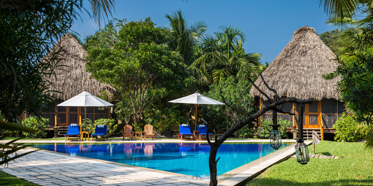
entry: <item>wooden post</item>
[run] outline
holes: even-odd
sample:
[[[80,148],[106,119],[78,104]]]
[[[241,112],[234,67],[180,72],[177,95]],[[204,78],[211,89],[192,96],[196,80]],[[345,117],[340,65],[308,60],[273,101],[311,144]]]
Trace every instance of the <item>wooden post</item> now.
[[[55,103],[55,127],[57,127],[58,113],[57,100]]]
[[[78,125],[81,126],[81,109],[82,108],[78,107]]]
[[[318,135],[315,131],[312,131],[312,135],[313,147],[313,154],[315,154],[315,145],[319,144],[320,141],[319,140],[320,137]]]
[[[323,127],[322,114],[321,110],[322,108],[321,101],[318,101],[318,120],[320,128],[321,140],[324,140],[324,131]]]
[[[66,124],[69,125],[70,125],[70,107],[66,107]]]
[[[84,107],[85,113],[85,129],[86,127],[86,108],[88,107]],[[81,128],[82,128],[82,127],[81,126]]]
[[[197,115],[198,105],[195,105],[196,109],[195,114],[195,130],[196,132],[197,120]]]
[[[262,108],[262,98],[259,98],[259,110],[263,109]],[[262,116],[261,116],[257,119],[259,120],[258,123],[261,128],[262,124]]]

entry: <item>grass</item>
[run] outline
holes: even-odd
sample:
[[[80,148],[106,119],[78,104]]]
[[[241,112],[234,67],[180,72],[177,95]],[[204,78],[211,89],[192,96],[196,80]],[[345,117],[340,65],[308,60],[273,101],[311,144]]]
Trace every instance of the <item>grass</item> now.
[[[47,141],[58,140],[65,140],[65,139],[64,137],[60,137],[58,138],[22,138],[19,140],[43,140]],[[20,137],[6,137],[2,140],[12,140],[17,139]]]
[[[354,142],[356,143],[321,141],[320,144],[316,145],[316,154],[329,155],[333,155],[344,158],[340,159],[321,159],[311,158],[310,162],[306,165],[302,165],[296,162],[296,158],[291,158],[279,164],[272,166],[263,173],[246,184],[246,186],[267,185],[296,185],[311,186],[316,185],[320,186],[325,185],[373,185],[373,150],[364,148],[363,143]],[[309,152],[312,152],[312,146],[309,147]]]
[[[21,186],[36,186],[36,184],[31,183],[22,179],[16,177],[6,173],[2,171],[0,171],[0,185],[4,185]]]

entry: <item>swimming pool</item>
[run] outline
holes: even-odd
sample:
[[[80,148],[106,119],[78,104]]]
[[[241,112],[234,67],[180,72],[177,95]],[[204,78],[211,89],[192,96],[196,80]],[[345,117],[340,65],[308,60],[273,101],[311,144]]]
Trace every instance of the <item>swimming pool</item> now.
[[[148,168],[188,175],[205,178],[209,176],[209,166],[208,162],[210,147],[208,144],[198,143],[122,143],[120,144],[37,144],[31,145],[34,147],[68,154],[71,156],[79,156],[98,159]],[[274,152],[268,143],[247,143],[231,144],[227,143],[220,146],[217,157],[221,157],[218,163],[218,175],[220,175]],[[284,147],[289,144],[283,144]]]

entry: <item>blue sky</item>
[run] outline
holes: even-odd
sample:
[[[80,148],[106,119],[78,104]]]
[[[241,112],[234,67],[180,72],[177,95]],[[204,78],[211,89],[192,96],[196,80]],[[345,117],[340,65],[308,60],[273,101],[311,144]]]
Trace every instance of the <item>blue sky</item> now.
[[[207,34],[214,34],[221,25],[239,27],[246,35],[247,39],[244,45],[245,51],[249,53],[259,53],[263,55],[261,62],[271,62],[281,51],[292,38],[292,33],[297,29],[305,25],[315,28],[318,34],[335,29],[336,27],[325,23],[328,17],[325,13],[323,7],[319,7],[319,0],[263,0],[259,1],[249,0],[190,0],[186,1],[178,0],[115,0],[115,13],[113,13],[113,18],[122,19],[126,19],[134,21],[148,17],[159,26],[168,26],[169,22],[165,17],[166,14],[172,14],[174,11],[181,10],[188,23],[191,24],[202,21],[207,25]],[[82,20],[76,20],[73,25],[72,30],[80,34],[81,39],[88,35],[92,34],[100,28],[86,12],[81,13]],[[91,12],[90,4],[85,0],[84,3],[87,10]]]

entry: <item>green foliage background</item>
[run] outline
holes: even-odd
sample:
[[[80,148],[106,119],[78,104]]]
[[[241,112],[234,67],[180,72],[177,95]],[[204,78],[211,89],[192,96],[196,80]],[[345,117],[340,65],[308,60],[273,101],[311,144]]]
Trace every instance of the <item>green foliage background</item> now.
[[[262,121],[262,126],[258,128],[258,133],[259,137],[264,138],[269,138],[270,131],[272,130],[272,127],[268,125],[274,124],[273,123],[272,118],[267,119],[263,118]],[[280,131],[282,139],[287,137],[286,130],[287,127],[291,127],[293,123],[287,120],[283,120],[282,118],[278,118],[278,124],[281,126],[277,129]]]
[[[336,129],[335,136],[334,140],[338,141],[347,142],[352,142],[360,140],[366,137],[369,131],[369,127],[366,125],[362,124],[357,121],[350,115],[346,115],[346,113],[343,113],[342,117],[339,118],[333,126],[333,129]]]
[[[225,98],[226,102],[232,106],[237,109],[236,116],[236,120],[241,120],[247,117],[252,112],[256,109],[254,105],[254,100],[249,94],[250,89],[251,85],[248,80],[241,79],[236,83],[235,77],[231,76],[228,79],[220,81],[210,86],[210,91],[204,94],[208,97],[223,102],[221,95]],[[204,112],[205,110],[206,121],[208,121],[212,129],[216,131],[217,133],[226,130],[227,127],[231,127],[236,123],[235,118],[235,114],[233,109],[227,106],[223,105],[207,105],[202,107]],[[250,137],[253,136],[253,132],[254,125],[243,128],[237,135],[242,138]]]
[[[49,119],[40,117],[37,117],[33,116],[35,117],[30,117],[23,120],[22,121],[22,125],[29,128],[36,130],[36,132],[22,132],[23,135],[25,135],[25,137],[38,138],[42,138],[46,137],[47,133],[45,130],[47,127],[48,122],[49,124]]]
[[[189,74],[183,60],[178,53],[168,50],[166,44],[166,30],[156,26],[149,18],[143,21],[131,22],[120,21],[115,28],[111,23],[103,30],[99,32],[89,40],[87,60],[90,62],[87,65],[88,71],[92,72],[92,77],[111,85],[115,88],[116,92],[121,101],[116,105],[115,111],[117,118],[126,124],[131,124],[142,129],[145,124],[145,115],[153,115],[149,113],[160,105],[152,104],[166,97],[171,96],[184,91],[186,87],[191,85],[194,80]],[[115,43],[110,43],[109,38],[110,34],[116,38]],[[168,112],[163,108],[156,112]],[[98,38],[99,35],[107,37]]]

